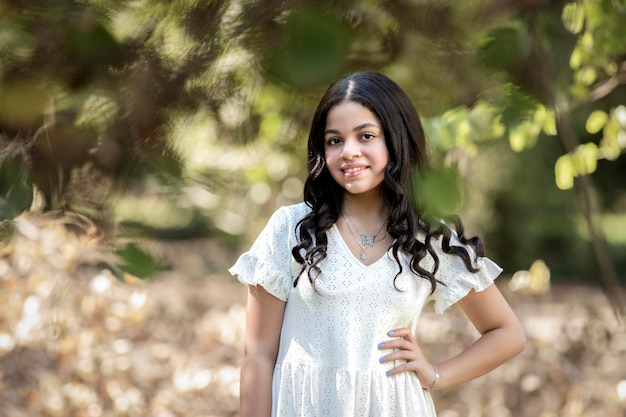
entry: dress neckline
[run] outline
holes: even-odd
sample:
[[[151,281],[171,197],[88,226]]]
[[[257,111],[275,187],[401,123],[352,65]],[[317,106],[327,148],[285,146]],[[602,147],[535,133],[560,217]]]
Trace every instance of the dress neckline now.
[[[343,250],[348,256],[352,261],[353,263],[357,265],[361,268],[369,269],[374,267],[378,264],[382,262],[386,258],[388,258],[390,253],[391,247],[386,250],[383,254],[370,264],[366,264],[361,261],[355,256],[346,242],[338,228],[336,223],[334,223],[331,228],[332,232],[335,234],[338,241]]]

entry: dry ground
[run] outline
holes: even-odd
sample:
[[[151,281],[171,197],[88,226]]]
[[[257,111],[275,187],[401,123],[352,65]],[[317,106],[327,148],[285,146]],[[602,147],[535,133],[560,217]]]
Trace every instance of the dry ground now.
[[[188,242],[155,247],[155,253],[174,262],[175,269],[149,283],[133,280],[119,281],[99,265],[98,257],[86,239],[69,234],[63,228],[26,219],[15,239],[0,252],[0,417],[111,417],[115,416],[198,417],[238,416],[238,366],[240,361],[244,318],[245,289],[224,273],[230,258],[219,245],[206,242]],[[505,276],[498,283],[524,323],[529,336],[529,345],[523,354],[488,375],[463,386],[433,394],[441,417],[489,416],[542,417],[622,417],[626,415],[626,332],[614,315],[604,296],[596,289],[584,287],[554,287],[544,296],[525,296],[509,291]],[[434,361],[456,353],[477,336],[470,324],[454,308],[443,315],[435,315],[429,307],[421,319],[419,337]]]

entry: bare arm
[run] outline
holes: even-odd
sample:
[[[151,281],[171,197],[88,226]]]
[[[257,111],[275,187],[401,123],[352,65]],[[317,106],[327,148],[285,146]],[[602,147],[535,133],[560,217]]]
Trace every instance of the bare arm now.
[[[492,285],[482,292],[471,291],[466,297],[459,301],[459,305],[481,335],[479,339],[458,355],[439,364],[440,380],[435,388],[439,389],[465,382],[485,374],[499,366],[521,352],[526,347],[526,337],[524,329],[516,316],[496,286]]]
[[[244,344],[244,356],[241,368],[240,403],[241,417],[267,417],[271,416],[272,398],[271,388],[273,372],[278,352],[280,335],[286,303],[270,294],[260,286],[249,286]]]
[[[482,336],[458,355],[437,364],[440,376],[434,389],[439,389],[465,382],[483,375],[520,353],[526,345],[526,336],[521,324],[512,310],[496,286],[492,285],[482,292],[472,291],[458,303],[461,308]],[[412,370],[417,373],[424,388],[429,387],[435,377],[434,369],[428,360],[424,356],[415,339],[408,329],[394,329],[392,336],[398,338],[383,343],[380,349],[389,349],[396,348],[400,350],[385,357],[386,361],[398,359],[406,359],[407,363],[396,368],[390,372],[390,376],[406,371]]]

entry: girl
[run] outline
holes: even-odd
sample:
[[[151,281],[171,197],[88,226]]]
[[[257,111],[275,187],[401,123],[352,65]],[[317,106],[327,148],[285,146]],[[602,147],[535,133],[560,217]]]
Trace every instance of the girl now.
[[[521,352],[527,339],[519,321],[493,282],[502,269],[483,256],[482,242],[476,237],[467,240],[458,221],[455,230],[424,212],[415,190],[427,161],[425,138],[418,114],[401,88],[383,74],[362,71],[339,80],[328,89],[315,112],[308,141],[308,175],[304,189],[304,202],[277,209],[249,251],[243,254],[229,271],[249,287],[243,361],[241,371],[241,417],[260,416],[346,417],[351,416],[436,416],[430,392],[456,385],[484,374]],[[439,313],[457,302],[479,332],[481,337],[459,355],[435,364],[426,358],[414,336],[421,310],[431,300]]]

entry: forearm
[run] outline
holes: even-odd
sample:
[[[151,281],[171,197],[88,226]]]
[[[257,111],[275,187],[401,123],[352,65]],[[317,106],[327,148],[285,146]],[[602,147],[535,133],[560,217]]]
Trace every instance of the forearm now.
[[[244,356],[241,368],[240,391],[240,417],[270,417],[272,406],[272,378],[277,356],[284,312],[286,303],[268,293],[261,286],[250,286],[247,305],[246,330],[244,341]]]
[[[456,385],[479,377],[496,368],[522,351],[526,343],[526,337],[521,325],[513,324],[509,327],[499,328],[486,332],[474,343],[458,355],[437,364],[440,374],[440,378],[434,389],[440,389]]]
[[[241,417],[269,417],[271,414],[272,400],[272,379],[274,364],[272,361],[260,359],[248,356],[244,358],[241,368],[240,393],[240,413]]]

